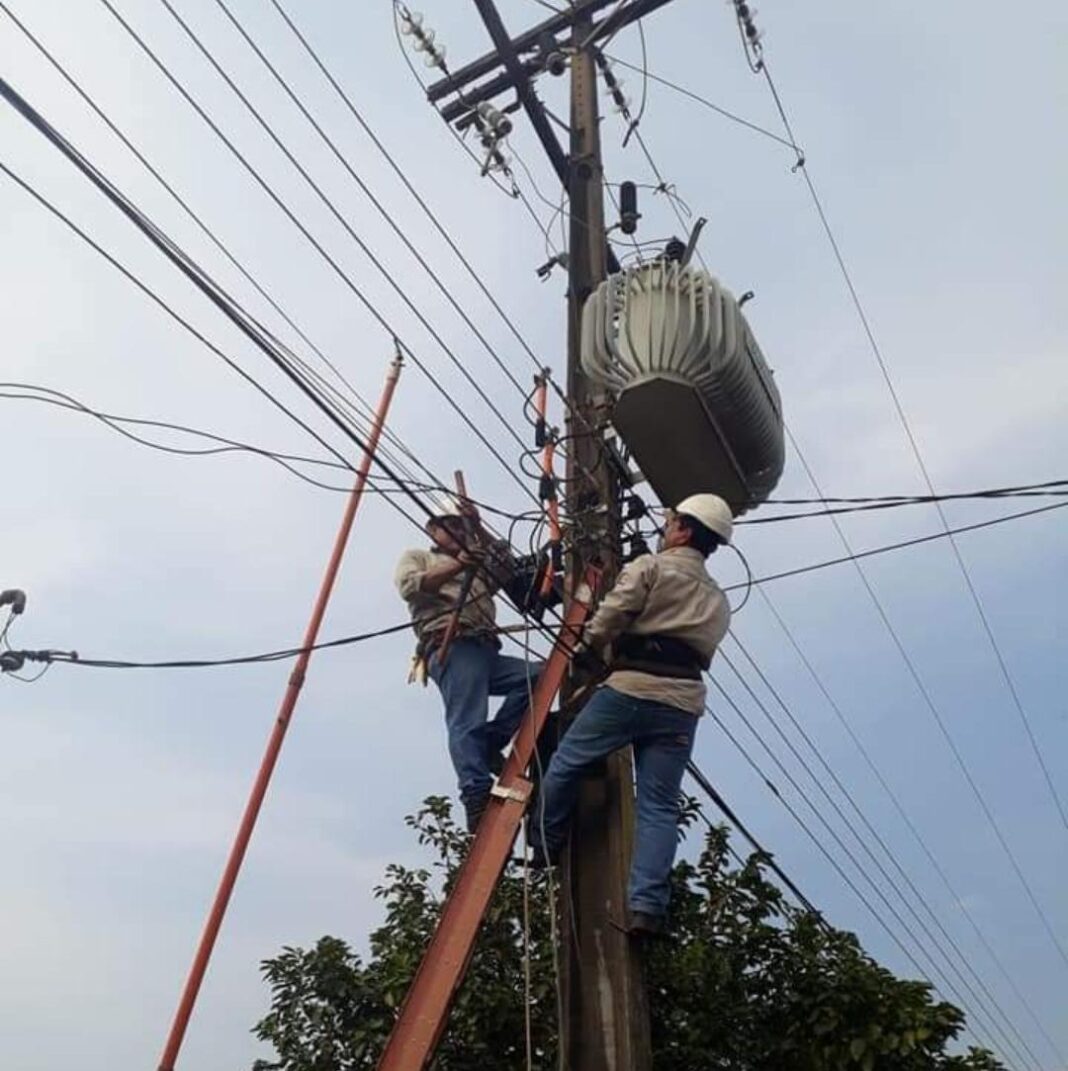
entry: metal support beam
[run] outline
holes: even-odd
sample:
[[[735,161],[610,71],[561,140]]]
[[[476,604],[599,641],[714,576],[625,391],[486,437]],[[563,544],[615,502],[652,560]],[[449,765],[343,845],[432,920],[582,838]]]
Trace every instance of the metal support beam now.
[[[520,63],[515,47],[492,0],[475,0],[476,6],[496,49],[498,55],[515,87],[518,96],[536,133],[540,140],[561,183],[567,185],[568,165],[567,157],[550,123],[545,111]]]
[[[440,109],[442,116],[448,121],[456,121],[480,101],[489,100],[516,85],[513,74],[506,70],[484,83],[463,91],[461,99],[449,102]],[[594,43],[667,4],[671,0],[632,0],[631,4],[615,13],[609,15],[591,27],[587,36]],[[428,98],[435,102],[451,92],[460,90],[467,83],[492,71],[499,65],[499,59],[493,54],[489,54],[455,74],[432,85],[428,91]],[[519,61],[525,79],[531,77],[540,70],[540,59]],[[523,42],[529,36],[525,34],[515,39],[513,47],[517,57],[530,48],[529,43],[524,47]],[[462,73],[477,66],[478,73],[465,81],[461,81]],[[584,5],[578,5],[572,12],[578,12]],[[598,5],[586,5],[590,11]],[[568,13],[573,23],[575,15]]]
[[[520,54],[537,47],[544,34],[554,35],[570,28],[576,17],[592,13],[608,5],[614,0],[582,0],[573,7],[549,18],[513,39],[515,53]],[[452,93],[460,90],[471,82],[493,71],[500,63],[500,58],[496,51],[485,55],[432,84],[428,87],[427,96],[431,102],[435,102]]]

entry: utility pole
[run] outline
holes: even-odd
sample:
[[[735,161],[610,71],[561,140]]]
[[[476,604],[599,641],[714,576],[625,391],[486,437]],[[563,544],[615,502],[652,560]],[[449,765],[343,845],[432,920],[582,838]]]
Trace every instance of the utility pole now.
[[[626,888],[632,847],[634,801],[630,747],[611,756],[583,783],[561,876],[560,905],[565,1020],[560,1024],[564,1068],[573,1071],[649,1071],[651,1064],[649,1011],[639,955],[634,942],[618,928],[627,922]],[[582,576],[591,563],[602,568],[605,586],[612,583],[619,568],[620,528],[617,480],[609,465],[600,431],[604,411],[581,367],[581,315],[586,298],[606,276],[606,245],[596,63],[591,42],[592,18],[587,13],[572,25],[570,136],[568,183],[570,214],[567,378],[569,450],[568,508],[573,527],[572,576]],[[564,709],[568,714],[568,693],[564,693]],[[573,680],[572,692],[585,682]]]
[[[567,564],[569,588],[597,565],[606,585],[613,583],[619,567],[621,530],[617,480],[603,431],[605,408],[581,369],[581,315],[587,297],[618,264],[606,240],[595,50],[598,43],[671,0],[631,0],[600,16],[613,0],[577,0],[515,38],[510,37],[493,0],[472,0],[493,42],[493,51],[453,71],[438,62],[444,74],[426,93],[448,123],[480,126],[479,106],[511,91],[528,118],[570,200],[567,320],[568,477],[567,497],[573,540]],[[650,1021],[639,950],[622,929],[627,923],[626,893],[634,825],[634,799],[631,749],[615,753],[583,783],[562,876],[559,904],[563,999],[561,1066],[568,1071],[651,1071]],[[570,149],[566,154],[532,81],[545,70],[560,74],[563,64],[549,60],[565,50],[571,59]],[[573,677],[562,699],[565,718],[576,715],[587,681]],[[434,976],[448,957],[430,949],[420,971]],[[445,995],[434,995],[435,1024],[444,1014],[458,974]],[[419,1019],[421,1013],[403,1011],[396,1032],[408,1036],[408,1019]],[[462,953],[469,956],[475,930],[469,930]],[[409,32],[421,32],[415,19]],[[410,1066],[423,1067],[420,1056]]]

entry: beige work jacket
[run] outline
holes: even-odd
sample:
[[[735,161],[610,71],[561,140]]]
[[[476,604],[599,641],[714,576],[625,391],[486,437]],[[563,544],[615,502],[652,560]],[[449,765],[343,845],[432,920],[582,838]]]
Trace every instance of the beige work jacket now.
[[[584,632],[587,644],[610,659],[611,642],[623,634],[670,636],[689,645],[709,661],[728,630],[731,612],[724,592],[708,574],[701,553],[689,547],[678,547],[637,559],[623,568],[613,588],[607,593]],[[703,713],[707,692],[703,681],[660,677],[632,670],[621,670],[611,673],[605,683],[616,691],[639,698],[652,700],[695,714]]]

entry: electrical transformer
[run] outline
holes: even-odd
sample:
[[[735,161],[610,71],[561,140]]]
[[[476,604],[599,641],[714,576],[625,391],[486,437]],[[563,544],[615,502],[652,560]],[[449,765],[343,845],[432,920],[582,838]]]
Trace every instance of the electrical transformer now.
[[[785,460],[781,400],[771,372],[735,297],[706,272],[664,258],[611,275],[586,299],[582,320],[582,363],[585,373],[613,399],[612,423],[656,495],[669,507],[695,492],[713,492],[724,498],[737,515],[763,502],[779,481]]]

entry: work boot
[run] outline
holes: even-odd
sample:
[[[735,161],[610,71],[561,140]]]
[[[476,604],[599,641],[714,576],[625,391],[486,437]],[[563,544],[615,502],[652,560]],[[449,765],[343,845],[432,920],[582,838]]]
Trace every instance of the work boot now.
[[[531,858],[528,863],[529,869],[537,871],[547,870],[560,864],[560,851],[548,851],[541,845],[540,840],[529,840]]]
[[[465,810],[467,832],[473,835],[477,830],[480,820],[488,805],[490,795],[489,790],[463,802]]]
[[[664,937],[665,916],[638,911],[630,911],[627,931],[630,936],[643,939]]]
[[[506,758],[500,750],[491,747],[487,759],[487,764],[491,773],[495,778],[500,776],[506,762]]]

